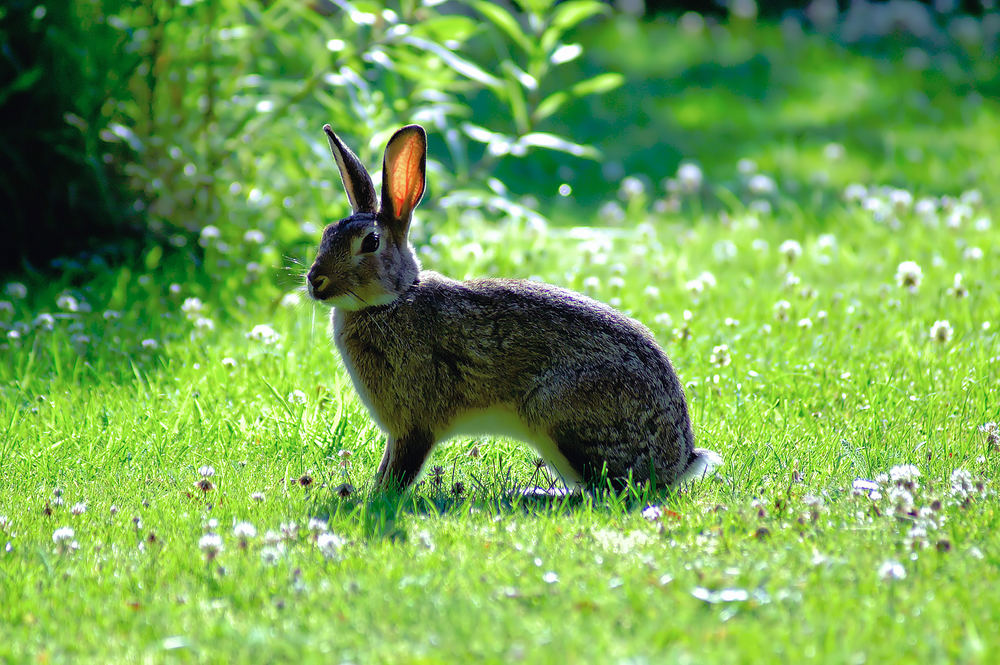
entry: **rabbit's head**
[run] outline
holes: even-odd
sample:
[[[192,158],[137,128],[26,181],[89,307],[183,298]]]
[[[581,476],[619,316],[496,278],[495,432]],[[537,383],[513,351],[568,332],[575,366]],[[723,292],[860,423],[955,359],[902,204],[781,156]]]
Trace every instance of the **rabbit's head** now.
[[[399,130],[389,140],[384,154],[381,199],[380,205],[370,176],[356,156],[326,124],[324,127],[353,211],[352,215],[326,227],[315,259],[307,275],[307,290],[314,299],[341,309],[354,310],[391,303],[413,284],[419,272],[419,264],[406,240],[413,210],[420,201],[425,187],[426,135],[422,127],[412,124]]]

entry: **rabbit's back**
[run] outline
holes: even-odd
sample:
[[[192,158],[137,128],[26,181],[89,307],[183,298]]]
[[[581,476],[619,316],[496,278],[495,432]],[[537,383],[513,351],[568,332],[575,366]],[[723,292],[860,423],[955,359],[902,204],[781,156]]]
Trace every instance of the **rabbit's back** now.
[[[334,313],[334,336],[359,393],[383,429],[395,436],[424,426],[436,440],[470,425],[529,440],[548,458],[567,463],[578,477],[588,481],[605,471],[611,479],[632,476],[641,482],[654,474],[659,482],[673,483],[688,466],[692,453],[693,436],[681,385],[670,362],[646,328],[608,306],[571,291],[545,284],[515,280],[489,279],[459,282],[426,270],[406,293],[387,306]]]

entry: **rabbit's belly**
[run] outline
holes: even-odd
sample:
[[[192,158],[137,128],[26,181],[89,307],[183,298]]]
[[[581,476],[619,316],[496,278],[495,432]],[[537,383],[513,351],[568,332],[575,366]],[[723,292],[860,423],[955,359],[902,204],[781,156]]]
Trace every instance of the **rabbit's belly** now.
[[[566,458],[560,451],[551,437],[528,426],[511,407],[499,405],[492,407],[467,411],[458,416],[446,429],[435,437],[438,442],[459,436],[494,435],[523,441],[533,448],[568,486],[572,487],[583,482],[580,474],[574,470]]]

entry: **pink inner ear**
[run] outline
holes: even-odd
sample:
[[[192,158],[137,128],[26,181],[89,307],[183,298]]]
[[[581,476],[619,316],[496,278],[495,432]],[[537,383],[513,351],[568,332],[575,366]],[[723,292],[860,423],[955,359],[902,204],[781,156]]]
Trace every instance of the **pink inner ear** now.
[[[410,212],[419,199],[424,185],[419,166],[423,152],[422,143],[417,136],[407,140],[400,148],[392,162],[390,180],[392,184],[391,195],[395,217],[403,217],[405,210]]]

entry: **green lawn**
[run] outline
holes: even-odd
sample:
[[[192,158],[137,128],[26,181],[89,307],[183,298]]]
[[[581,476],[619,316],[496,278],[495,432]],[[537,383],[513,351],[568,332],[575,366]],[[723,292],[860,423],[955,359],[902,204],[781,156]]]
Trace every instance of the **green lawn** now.
[[[714,53],[667,25],[645,26],[643,40],[675,44],[655,72],[611,26],[593,30],[593,64],[624,71],[629,84],[590,106],[596,127],[613,112],[649,114],[616,142],[588,135],[633,181],[596,185],[583,164],[573,187],[605,201],[577,208],[547,189],[532,194],[555,221],[546,224],[495,212],[436,207],[435,174],[412,235],[425,266],[455,277],[491,275],[544,279],[606,300],[652,328],[685,383],[697,439],[726,460],[718,475],[671,495],[599,495],[549,502],[514,498],[513,490],[543,480],[528,449],[506,439],[455,440],[435,451],[421,486],[400,499],[372,498],[368,489],[383,446],[329,340],[327,312],[299,294],[298,283],[323,224],[345,209],[336,180],[281,206],[281,183],[245,182],[234,193],[259,186],[255,220],[275,216],[264,237],[202,233],[203,250],[150,248],[128,268],[74,259],[53,276],[12,276],[0,296],[0,578],[0,661],[13,663],[164,662],[621,662],[989,663],[1000,646],[998,506],[1000,343],[1000,193],[995,180],[1000,104],[965,88],[810,37],[800,46],[801,61],[777,57],[781,32],[765,25]],[[297,166],[318,179],[334,179],[333,159],[320,160],[324,117],[307,117],[312,149]],[[768,62],[764,96],[731,88],[732,66]],[[941,118],[934,124],[899,102],[923,95]],[[660,183],[684,159],[701,165],[701,183],[689,167],[678,185]],[[267,141],[299,141],[294,118],[284,118]],[[843,86],[866,86],[862,110],[837,92]],[[851,489],[857,479],[878,483],[878,490]],[[698,85],[676,74],[708,71]]]

